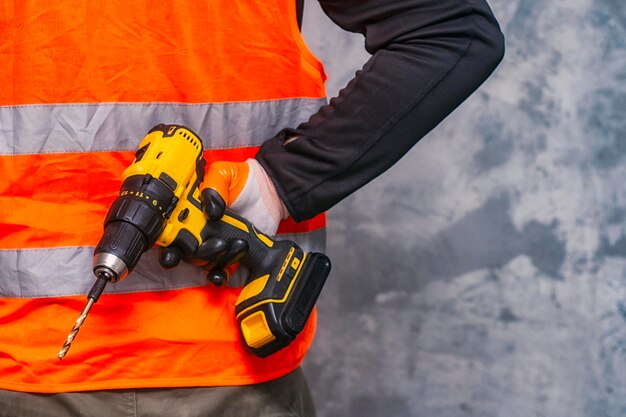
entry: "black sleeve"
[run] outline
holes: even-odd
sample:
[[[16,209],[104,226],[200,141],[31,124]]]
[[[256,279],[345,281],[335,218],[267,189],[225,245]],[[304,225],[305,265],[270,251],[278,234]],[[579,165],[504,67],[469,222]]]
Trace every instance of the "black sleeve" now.
[[[504,55],[504,39],[495,18],[485,0],[320,0],[323,9],[333,21],[346,30],[365,34],[365,48],[373,56],[340,93],[306,122],[294,129],[285,129],[264,143],[256,157],[272,179],[291,215],[298,221],[309,218],[329,208],[392,166],[416,143],[467,98],[492,72]]]

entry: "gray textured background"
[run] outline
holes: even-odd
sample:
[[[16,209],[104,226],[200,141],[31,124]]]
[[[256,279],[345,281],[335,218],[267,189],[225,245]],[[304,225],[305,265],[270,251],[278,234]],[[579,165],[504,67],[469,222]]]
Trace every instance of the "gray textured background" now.
[[[492,78],[390,171],[329,211],[329,253],[335,267],[319,303],[320,325],[315,345],[304,366],[315,396],[319,417],[482,416],[529,417],[626,416],[626,116],[626,2],[622,0],[490,0],[507,39],[507,56]],[[367,58],[361,37],[343,32],[326,19],[316,2],[308,0],[304,32],[310,46],[326,64],[331,95],[342,87]]]

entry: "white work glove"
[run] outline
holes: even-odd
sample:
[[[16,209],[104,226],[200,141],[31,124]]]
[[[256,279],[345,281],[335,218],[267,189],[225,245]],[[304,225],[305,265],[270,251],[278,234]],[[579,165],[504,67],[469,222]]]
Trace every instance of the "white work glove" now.
[[[249,159],[245,162],[218,161],[210,165],[205,177],[201,194],[204,211],[210,221],[217,221],[222,217],[227,207],[252,223],[258,231],[271,236],[275,234],[282,219],[288,217],[288,212],[266,172],[255,159]],[[209,280],[218,286],[224,284],[233,270],[230,266],[238,261],[247,251],[247,243],[239,239],[224,240],[218,236],[211,236],[204,241],[193,254],[182,253],[179,249],[172,247],[160,248],[159,260],[162,266],[169,268],[176,266],[182,258],[207,270]]]
[[[276,234],[280,221],[288,217],[288,212],[284,204],[278,195],[272,182],[260,164],[254,159],[248,159],[247,161],[238,163],[225,161],[219,161],[210,165],[203,184],[202,198],[205,212],[210,220],[217,220],[223,216],[226,207],[250,221],[259,231],[271,236]]]

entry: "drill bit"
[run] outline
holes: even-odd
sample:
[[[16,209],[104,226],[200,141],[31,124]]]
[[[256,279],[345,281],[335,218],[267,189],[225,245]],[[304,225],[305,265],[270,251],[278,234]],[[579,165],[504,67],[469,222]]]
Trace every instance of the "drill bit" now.
[[[58,359],[61,360],[65,357],[70,347],[72,342],[76,336],[87,316],[91,308],[96,301],[92,298],[88,298],[87,303],[83,310],[77,319],[74,325],[65,342],[61,348],[58,354]]]
[[[94,303],[97,302],[107,283],[111,280],[112,274],[105,272],[99,272],[98,277],[88,295],[87,303],[77,319],[65,342],[58,353],[58,359],[61,360],[65,357],[71,345],[87,316]]]

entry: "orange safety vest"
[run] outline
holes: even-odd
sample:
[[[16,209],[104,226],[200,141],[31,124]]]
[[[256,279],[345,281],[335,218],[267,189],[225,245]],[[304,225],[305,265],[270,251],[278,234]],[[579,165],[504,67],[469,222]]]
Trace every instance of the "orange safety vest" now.
[[[221,0],[158,2],[147,0],[25,0],[0,3],[0,258],[0,388],[33,392],[61,392],[102,389],[233,385],[257,383],[282,376],[300,365],[314,335],[315,316],[294,343],[266,360],[246,352],[236,325],[234,306],[241,289],[208,286],[204,272],[188,264],[166,272],[159,267],[154,248],[145,253],[135,271],[122,282],[110,285],[92,310],[66,358],[60,362],[56,355],[86,300],[85,295],[93,283],[92,264],[93,249],[102,234],[104,217],[120,186],[122,171],[130,164],[139,141],[157,123],[184,124],[203,137],[207,161],[253,158],[261,143],[285,127],[293,127],[310,117],[325,101],[323,67],[305,47],[297,27],[294,0]],[[278,234],[297,241],[305,250],[324,250],[324,216],[320,216],[306,223],[283,222]]]

